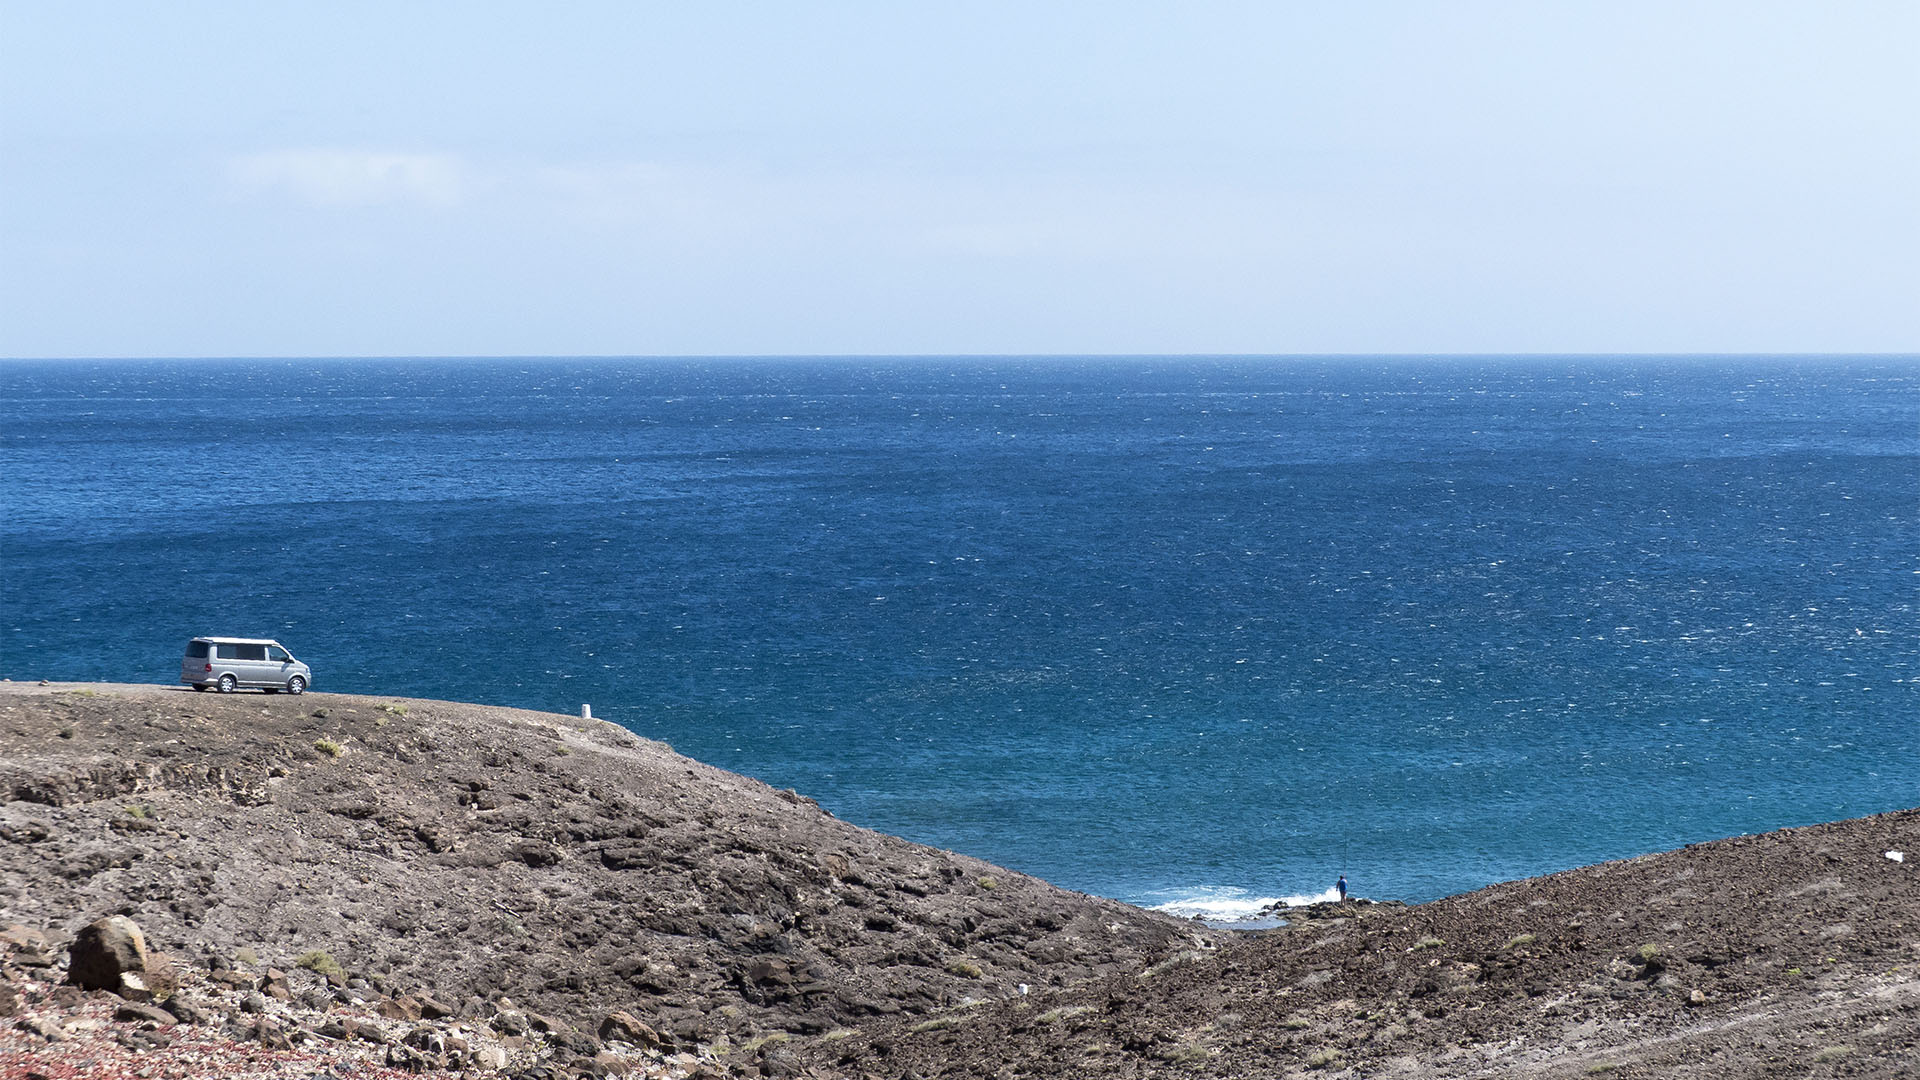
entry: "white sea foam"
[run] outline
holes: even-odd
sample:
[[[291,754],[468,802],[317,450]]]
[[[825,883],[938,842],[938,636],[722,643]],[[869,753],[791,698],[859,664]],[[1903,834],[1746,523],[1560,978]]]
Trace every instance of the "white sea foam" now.
[[[1272,922],[1272,915],[1261,916],[1275,908],[1338,901],[1338,889],[1330,888],[1323,893],[1274,896],[1255,895],[1243,889],[1228,887],[1201,887],[1187,890],[1170,890],[1155,895],[1153,899],[1166,898],[1160,902],[1146,905],[1152,910],[1184,918],[1198,918],[1209,924],[1230,926]]]
[[[1318,903],[1331,903],[1340,901],[1341,897],[1337,887],[1330,887],[1323,892],[1316,894],[1301,894],[1282,897],[1281,902],[1288,906],[1302,906]]]
[[[1197,917],[1209,922],[1232,922],[1252,919],[1260,912],[1278,903],[1279,898],[1254,896],[1238,889],[1217,888],[1196,890],[1150,906],[1152,910],[1179,917]]]

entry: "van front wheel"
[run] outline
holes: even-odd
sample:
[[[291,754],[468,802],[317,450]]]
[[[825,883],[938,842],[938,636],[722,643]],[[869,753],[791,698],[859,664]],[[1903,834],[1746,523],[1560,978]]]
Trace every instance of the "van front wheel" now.
[[[299,676],[294,676],[289,681],[286,686],[287,693],[294,695],[299,695],[303,693],[306,687],[306,680]]]
[[[237,688],[237,679],[231,674],[221,675],[217,683],[218,691],[224,694],[233,693]]]

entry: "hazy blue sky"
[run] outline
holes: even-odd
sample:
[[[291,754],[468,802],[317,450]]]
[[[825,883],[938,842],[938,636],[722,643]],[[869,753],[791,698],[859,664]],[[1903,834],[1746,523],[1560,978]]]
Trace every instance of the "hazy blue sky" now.
[[[0,356],[1092,352],[1920,351],[1920,2],[1134,3],[103,3],[0,0]]]

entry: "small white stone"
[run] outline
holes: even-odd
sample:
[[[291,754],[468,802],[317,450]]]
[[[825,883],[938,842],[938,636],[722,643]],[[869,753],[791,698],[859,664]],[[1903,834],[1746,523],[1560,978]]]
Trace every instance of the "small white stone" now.
[[[1904,863],[1904,853],[1900,851],[1888,851],[1884,853],[1886,858],[1897,863]]]

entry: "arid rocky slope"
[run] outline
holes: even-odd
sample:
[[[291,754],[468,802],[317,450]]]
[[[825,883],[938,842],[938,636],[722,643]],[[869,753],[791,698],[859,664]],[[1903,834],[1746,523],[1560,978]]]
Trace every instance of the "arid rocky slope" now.
[[[1223,950],[1189,952],[1169,963],[1070,989],[872,1029],[807,1054],[821,1076],[880,1077],[1584,1077],[1838,1077],[1920,1078],[1920,811],[1905,812],[1726,840],[1489,888],[1423,905],[1326,905],[1291,913],[1292,924]]]
[[[282,968],[316,950],[395,993],[422,988],[468,1012],[502,994],[539,1013],[589,1027],[610,1009],[625,1009],[680,1046],[780,1032],[814,1035],[894,1014],[921,1015],[1152,963],[1209,936],[1190,925],[845,824],[801,796],[694,762],[605,722],[453,703],[326,695],[196,694],[181,687],[0,685],[0,927],[12,922],[68,935],[105,914],[130,915],[156,947],[196,964],[246,951]]]
[[[695,763],[607,724],[478,706],[334,696],[197,695],[167,688],[0,685],[0,1017],[2,1079],[101,1075],[107,1038],[169,1076],[211,1075],[194,1062],[225,1061],[223,1076],[313,1076],[321,1059],[382,1039],[355,1068],[372,1078],[388,1065],[502,1072],[524,1078],[617,1074],[663,1078],[774,1075],[825,1078],[1466,1077],[1920,1077],[1920,810],[1745,837],[1490,888],[1418,906],[1358,903],[1289,911],[1284,929],[1236,938],[840,823],[800,796]],[[127,914],[180,963],[185,1009],[211,1015],[170,1028],[111,997],[60,988],[59,945],[94,918]],[[291,993],[258,999],[284,968]],[[346,969],[322,983],[317,952]]]

